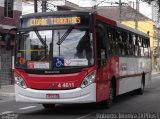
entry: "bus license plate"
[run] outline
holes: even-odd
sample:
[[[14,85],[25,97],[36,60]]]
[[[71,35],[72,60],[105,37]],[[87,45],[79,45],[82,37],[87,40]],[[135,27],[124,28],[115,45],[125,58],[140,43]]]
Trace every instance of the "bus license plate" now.
[[[46,99],[59,99],[59,94],[46,94]]]

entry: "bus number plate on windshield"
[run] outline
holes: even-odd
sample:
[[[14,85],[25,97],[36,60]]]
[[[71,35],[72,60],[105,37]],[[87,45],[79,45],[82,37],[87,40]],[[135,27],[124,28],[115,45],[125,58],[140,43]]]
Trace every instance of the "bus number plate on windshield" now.
[[[59,94],[46,94],[46,99],[59,99]]]

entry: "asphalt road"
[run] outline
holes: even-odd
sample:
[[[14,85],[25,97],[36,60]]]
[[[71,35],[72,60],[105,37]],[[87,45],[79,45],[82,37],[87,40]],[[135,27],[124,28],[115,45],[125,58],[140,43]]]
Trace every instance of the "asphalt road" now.
[[[117,118],[122,119],[138,119],[136,118],[143,119],[155,119],[160,118],[160,74],[156,74],[152,75],[152,80],[151,84],[146,87],[143,95],[138,95],[134,92],[131,92],[117,97],[113,105],[110,109],[105,109],[100,107],[100,105],[94,104],[82,104],[62,105],[56,105],[56,108],[50,110],[44,109],[41,105],[37,104],[16,103],[13,99],[0,102],[0,118],[3,119],[55,119],[103,119],[113,119]]]

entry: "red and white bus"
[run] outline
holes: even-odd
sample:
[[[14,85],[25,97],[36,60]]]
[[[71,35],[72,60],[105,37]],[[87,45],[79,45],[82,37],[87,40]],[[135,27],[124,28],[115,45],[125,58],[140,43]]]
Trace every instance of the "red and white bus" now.
[[[58,12],[46,13],[37,13],[25,15],[21,17],[17,28],[15,63],[14,73],[16,101],[21,102],[37,103],[41,104],[46,108],[54,107],[57,104],[85,103],[98,102],[103,102],[105,107],[111,107],[114,97],[130,91],[135,90],[142,94],[146,85],[151,81],[151,62],[150,41],[148,35],[139,31],[125,26],[117,22],[94,13],[78,11],[56,11]]]

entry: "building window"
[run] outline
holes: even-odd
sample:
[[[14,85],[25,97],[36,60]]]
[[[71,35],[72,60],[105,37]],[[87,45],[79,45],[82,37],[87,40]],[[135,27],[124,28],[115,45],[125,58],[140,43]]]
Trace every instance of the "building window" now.
[[[13,18],[13,6],[14,0],[5,0],[4,3],[5,7],[4,5],[4,16],[7,17]]]

